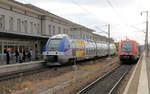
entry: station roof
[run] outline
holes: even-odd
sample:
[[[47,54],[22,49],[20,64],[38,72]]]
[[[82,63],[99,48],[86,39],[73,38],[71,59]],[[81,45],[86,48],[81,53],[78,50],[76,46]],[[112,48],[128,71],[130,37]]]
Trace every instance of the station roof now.
[[[7,38],[5,37],[12,38],[19,38],[32,39],[34,40],[39,39],[46,39],[46,40],[50,37],[48,36],[35,35],[27,34],[22,34],[10,32],[0,32],[0,37],[3,38],[1,37]]]
[[[43,14],[39,12],[31,9],[27,7],[26,8],[24,4],[14,0],[0,0],[0,3],[10,6],[14,7],[15,8],[24,10],[28,12],[29,12],[36,14],[41,15]]]

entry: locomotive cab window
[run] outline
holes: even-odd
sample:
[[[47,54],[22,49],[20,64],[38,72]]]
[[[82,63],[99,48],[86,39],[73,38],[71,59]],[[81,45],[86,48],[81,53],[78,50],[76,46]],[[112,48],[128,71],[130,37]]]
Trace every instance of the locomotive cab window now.
[[[133,46],[133,43],[131,42],[123,42],[122,45],[122,52],[132,51],[133,49],[132,50]]]
[[[53,39],[51,40],[50,41],[48,47],[49,49],[48,50],[54,51],[58,50],[60,45],[61,39]]]

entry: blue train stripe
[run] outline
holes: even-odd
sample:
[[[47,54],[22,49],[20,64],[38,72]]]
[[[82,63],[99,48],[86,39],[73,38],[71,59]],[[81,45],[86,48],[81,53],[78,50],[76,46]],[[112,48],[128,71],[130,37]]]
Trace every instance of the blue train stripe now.
[[[61,52],[65,52],[65,48],[66,42],[67,37],[63,37],[60,43],[60,46],[58,51]]]
[[[46,44],[44,48],[44,52],[48,50],[47,49],[49,44],[50,39],[49,39]]]

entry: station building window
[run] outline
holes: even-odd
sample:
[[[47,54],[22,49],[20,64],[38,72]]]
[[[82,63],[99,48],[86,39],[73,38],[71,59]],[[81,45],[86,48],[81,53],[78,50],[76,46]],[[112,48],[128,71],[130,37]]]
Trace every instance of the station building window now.
[[[36,27],[36,22],[34,25],[34,30],[38,29]]]
[[[49,25],[49,35],[51,35],[52,34],[51,29],[51,25]]]
[[[27,33],[27,27],[28,29],[27,23],[28,25],[27,20],[26,21],[25,19],[24,24],[25,33]]]
[[[61,27],[58,27],[58,33],[61,34]]]
[[[80,38],[82,38],[82,31],[80,31]]]
[[[4,42],[4,47],[3,52],[6,53],[8,47],[6,42]]]
[[[64,27],[63,34],[65,34],[65,30],[66,31]]]
[[[30,30],[32,34],[33,32],[33,22],[30,22],[30,27],[31,25]]]
[[[37,27],[37,33],[40,34],[40,26],[38,22]]]
[[[14,27],[13,17],[10,17],[9,22],[9,30],[12,31],[14,30],[13,26]]]
[[[83,39],[85,39],[85,34],[83,34]]]
[[[19,19],[17,19],[17,32],[21,32],[21,20]]]
[[[2,21],[2,17],[0,17],[0,29],[2,29],[2,25],[3,25]]]
[[[66,34],[70,34],[68,32],[68,29],[66,29]]]
[[[11,52],[11,54],[14,54],[15,49],[14,45],[15,46],[13,42],[8,42],[8,48],[10,48]]]
[[[1,41],[0,44],[0,54],[3,53],[1,54],[5,54],[8,48],[10,49],[11,53],[11,54],[15,54],[15,50],[19,50],[20,53],[24,50],[28,51],[30,47],[29,44],[29,42],[21,41],[5,41],[7,42],[3,42],[3,46]],[[3,47],[3,48],[2,49],[2,47]],[[3,51],[3,52],[2,53],[2,51]]]
[[[53,35],[55,35],[55,26],[53,26]]]
[[[5,17],[6,16],[2,15],[0,17],[0,28],[3,29],[5,28]]]

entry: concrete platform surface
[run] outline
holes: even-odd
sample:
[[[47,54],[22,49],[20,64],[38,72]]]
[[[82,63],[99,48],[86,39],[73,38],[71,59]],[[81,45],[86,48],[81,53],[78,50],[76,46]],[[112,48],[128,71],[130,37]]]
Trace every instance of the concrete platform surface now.
[[[142,57],[141,57],[136,65],[134,70],[128,83],[123,93],[124,94],[149,94],[150,92],[150,87],[149,89],[150,81],[150,57],[146,57],[146,56],[144,53]]]
[[[0,66],[0,75],[13,72],[22,71],[34,68],[42,66],[44,61],[32,61],[30,62],[20,63],[16,64],[4,65]]]

